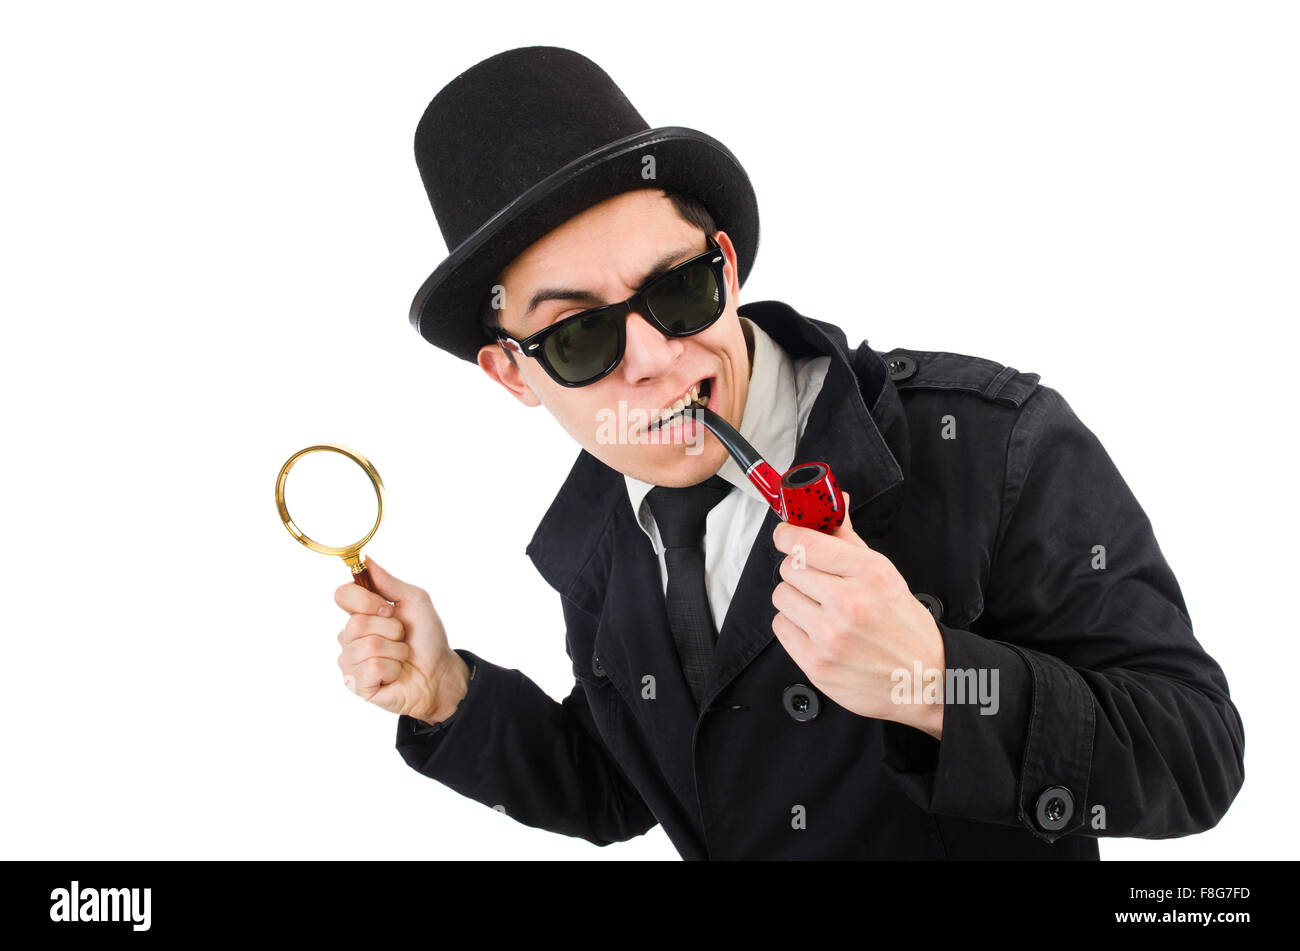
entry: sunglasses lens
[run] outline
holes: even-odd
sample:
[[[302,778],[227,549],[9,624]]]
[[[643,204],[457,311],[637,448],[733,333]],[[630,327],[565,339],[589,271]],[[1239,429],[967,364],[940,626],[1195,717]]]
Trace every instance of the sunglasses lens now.
[[[720,314],[722,307],[721,292],[713,266],[707,260],[669,274],[646,294],[647,303],[661,323],[675,334],[689,334],[704,329]]]
[[[602,310],[593,312],[577,320],[571,321],[546,338],[542,348],[548,361],[557,374],[569,383],[581,383],[599,376],[613,364],[619,353],[619,328],[617,320],[611,311]]]

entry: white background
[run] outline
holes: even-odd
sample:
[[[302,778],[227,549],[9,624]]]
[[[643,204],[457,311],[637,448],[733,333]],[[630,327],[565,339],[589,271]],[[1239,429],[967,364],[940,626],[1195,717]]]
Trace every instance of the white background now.
[[[388,488],[385,522],[367,550],[395,574],[430,591],[454,644],[526,673],[557,699],[572,686],[558,595],[537,576],[523,549],[578,450],[543,410],[525,410],[475,368],[425,344],[406,320],[412,294],[446,252],[413,163],[412,134],[426,103],[449,79],[490,54],[523,45],[567,45],[603,65],[651,125],[694,126],[726,142],[747,168],[761,201],[762,246],[741,300],[782,299],[882,351],[898,346],[972,353],[1042,375],[1101,439],[1146,511],[1185,595],[1198,639],[1223,667],[1246,727],[1246,786],[1216,829],[1177,841],[1102,840],[1102,858],[1297,857],[1297,827],[1278,810],[1295,792],[1296,600],[1293,497],[1298,235],[1297,13],[1286,3],[616,4],[9,4],[0,23],[0,200],[4,415],[0,857],[26,859],[426,858],[678,858],[661,829],[608,849],[526,827],[413,772],[394,750],[395,719],[347,691],[335,663],[343,564],[295,544],[276,517],[272,489],[278,468],[295,449],[324,440],[356,446],[376,463]],[[441,506],[467,464],[480,468],[481,503]]]

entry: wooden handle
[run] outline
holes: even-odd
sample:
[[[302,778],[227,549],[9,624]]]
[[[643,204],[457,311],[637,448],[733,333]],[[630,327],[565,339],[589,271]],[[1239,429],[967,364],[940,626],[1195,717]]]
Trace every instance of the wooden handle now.
[[[360,570],[352,574],[352,580],[359,585],[369,591],[379,594],[375,586],[372,578],[367,568],[363,562]]]

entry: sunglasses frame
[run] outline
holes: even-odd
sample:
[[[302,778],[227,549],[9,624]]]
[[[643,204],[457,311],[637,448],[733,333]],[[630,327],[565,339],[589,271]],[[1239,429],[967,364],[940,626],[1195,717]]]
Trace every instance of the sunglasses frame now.
[[[554,323],[523,339],[516,339],[500,328],[495,328],[495,336],[502,347],[526,357],[537,359],[549,376],[559,385],[572,388],[591,385],[613,372],[621,363],[625,353],[626,337],[626,317],[635,311],[666,336],[685,337],[700,333],[716,323],[726,308],[727,292],[724,270],[727,260],[714,236],[708,235],[708,249],[658,276],[625,301],[584,310]],[[598,374],[580,382],[569,382],[559,375],[541,348],[547,338],[568,324],[590,317],[599,312],[613,312],[623,309],[622,320],[615,317],[618,340],[617,351],[610,365]],[[713,316],[699,328],[684,333],[672,331],[663,324],[650,306],[647,297],[657,285],[706,260],[712,266],[719,293],[718,307]]]

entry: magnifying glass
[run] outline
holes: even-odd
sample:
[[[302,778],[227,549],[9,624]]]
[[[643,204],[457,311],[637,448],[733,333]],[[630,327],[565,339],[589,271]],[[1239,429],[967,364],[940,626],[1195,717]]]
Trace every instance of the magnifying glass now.
[[[383,483],[374,466],[361,454],[347,447],[331,443],[323,443],[299,450],[285,462],[278,475],[276,486],[276,503],[280,518],[292,536],[313,551],[341,557],[350,569],[353,581],[370,591],[376,591],[360,551],[378,529],[383,514]],[[315,538],[306,534],[293,519],[286,504],[285,492],[290,470],[302,462],[294,481],[295,506],[301,515],[307,511]],[[357,537],[356,533],[364,528],[373,509],[373,523],[359,540],[346,544],[328,545],[316,539],[326,537],[335,540]],[[375,502],[370,502],[362,477],[368,479],[373,490]]]

